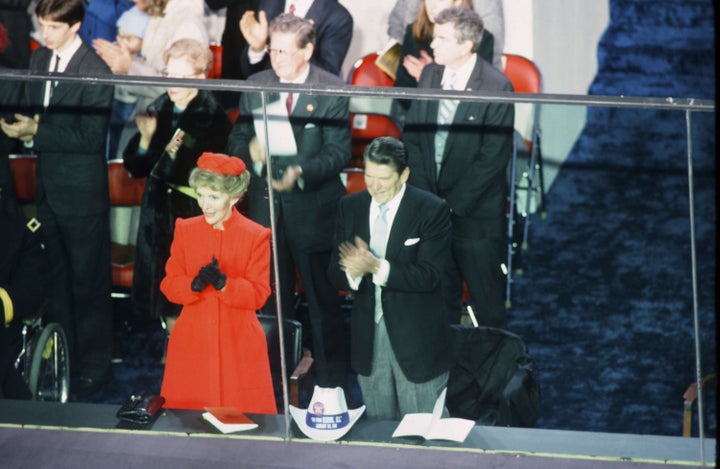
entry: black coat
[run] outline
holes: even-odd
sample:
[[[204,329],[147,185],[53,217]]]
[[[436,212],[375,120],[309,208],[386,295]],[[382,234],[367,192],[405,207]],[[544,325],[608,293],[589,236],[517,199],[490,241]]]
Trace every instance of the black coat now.
[[[165,93],[149,106],[157,112],[157,129],[145,154],[138,154],[139,132],[130,140],[123,154],[124,165],[134,177],[148,177],[142,200],[137,239],[132,294],[135,311],[155,317],[160,316],[177,315],[181,307],[168,302],[159,289],[173,236],[174,225],[177,218],[185,218],[202,214],[194,199],[172,188],[171,185],[187,187],[189,174],[196,165],[197,158],[205,151],[224,152],[231,124],[224,110],[209,91],[201,90],[177,120],[177,124],[173,125],[173,103]],[[165,153],[164,148],[178,128],[185,132],[184,141],[173,160]]]

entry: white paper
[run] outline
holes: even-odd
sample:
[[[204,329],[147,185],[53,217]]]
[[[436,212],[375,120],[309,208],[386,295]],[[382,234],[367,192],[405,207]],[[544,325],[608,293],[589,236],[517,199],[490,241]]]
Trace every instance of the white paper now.
[[[429,440],[446,440],[459,442],[463,442],[474,426],[475,422],[471,420],[459,418],[441,418],[445,402],[447,388],[445,388],[436,402],[432,414],[428,413],[411,413],[405,415],[398,426],[393,433],[392,437],[415,436],[420,436]]]
[[[273,156],[293,156],[297,155],[297,147],[291,125],[287,115],[287,109],[281,99],[267,105],[267,114],[268,118],[267,127],[269,137],[266,141],[265,123],[261,106],[253,111],[253,116],[255,132],[258,140],[264,147],[267,140],[269,143],[269,154]]]

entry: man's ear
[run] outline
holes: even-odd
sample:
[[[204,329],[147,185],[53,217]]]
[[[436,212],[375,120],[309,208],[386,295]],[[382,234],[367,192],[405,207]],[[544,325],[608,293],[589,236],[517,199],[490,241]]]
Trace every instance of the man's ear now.
[[[408,167],[406,167],[400,174],[400,179],[402,183],[406,183],[409,177],[410,172],[410,168]]]
[[[314,45],[310,43],[309,43],[301,50],[306,62],[309,62],[311,58],[314,51]]]
[[[78,33],[81,26],[82,22],[76,22],[70,26],[70,30],[76,34]]]

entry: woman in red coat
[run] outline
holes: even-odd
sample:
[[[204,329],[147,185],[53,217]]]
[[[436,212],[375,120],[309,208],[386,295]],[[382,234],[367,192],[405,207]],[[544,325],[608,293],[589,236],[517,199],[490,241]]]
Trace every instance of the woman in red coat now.
[[[166,265],[166,276],[159,287],[171,302],[184,305],[170,337],[161,394],[166,398],[166,408],[200,409],[208,406],[235,407],[245,412],[275,414],[277,410],[273,390],[265,335],[255,313],[264,304],[270,293],[270,231],[241,215],[235,206],[247,189],[250,177],[241,159],[212,153],[203,153],[189,179],[189,184],[197,193],[202,216],[177,220],[170,255]]]

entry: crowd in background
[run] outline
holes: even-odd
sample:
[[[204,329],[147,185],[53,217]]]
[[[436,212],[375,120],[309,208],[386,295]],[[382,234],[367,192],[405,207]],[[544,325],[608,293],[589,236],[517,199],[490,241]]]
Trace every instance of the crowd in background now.
[[[181,310],[160,292],[177,220],[202,214],[188,177],[203,152],[225,153],[242,158],[251,178],[248,190],[249,218],[260,225],[271,226],[271,215],[276,216],[278,273],[284,293],[293,295],[298,274],[308,302],[310,342],[317,363],[316,380],[323,387],[345,386],[349,363],[344,354],[345,336],[337,289],[327,270],[332,258],[337,264],[336,213],[345,191],[339,175],[350,159],[350,119],[348,98],[281,92],[271,101],[294,138],[292,150],[265,147],[254,121],[260,98],[252,94],[235,95],[181,87],[90,86],[47,82],[18,85],[19,94],[3,93],[0,178],[6,201],[13,193],[7,156],[19,152],[40,153],[38,215],[55,241],[47,246],[56,285],[49,290],[65,311],[52,311],[71,333],[71,354],[78,398],[93,392],[110,380],[111,330],[107,180],[100,163],[120,157],[132,176],[147,178],[137,239],[133,300],[137,312],[173,322]],[[248,80],[256,83],[343,84],[342,68],[354,34],[375,18],[354,18],[338,0],[102,0],[62,2],[58,0],[0,0],[0,67],[58,72],[203,79],[212,69],[211,44],[221,41],[222,78]],[[374,162],[393,176],[392,196],[405,194],[405,182],[438,196],[425,204],[447,212],[441,223],[447,243],[448,266],[430,267],[422,255],[398,285],[396,264],[364,265],[361,252],[376,252],[360,243],[340,254],[341,270],[374,277],[377,298],[396,287],[406,291],[415,280],[446,296],[447,314],[439,322],[458,322],[462,281],[466,282],[482,324],[504,327],[502,259],[504,207],[507,194],[505,175],[512,139],[513,105],[401,101],[393,107],[393,116],[403,129],[404,144],[388,143],[381,152],[407,152]],[[395,86],[463,90],[512,91],[512,87],[499,70],[504,37],[502,0],[398,0],[389,12],[388,35],[402,44]],[[418,340],[436,337],[421,328],[413,339],[399,337],[401,324],[390,319],[384,340],[413,342],[414,346],[433,347]],[[444,358],[433,368],[407,376],[407,381],[422,382],[448,375]],[[270,188],[264,163],[268,155],[274,159]],[[279,300],[287,316],[292,316],[293,298]],[[275,212],[267,210],[269,190],[277,192]],[[406,357],[398,357],[404,371],[419,365]],[[60,102],[71,87],[76,93],[60,112]],[[88,155],[69,177],[74,156]],[[426,239],[408,237],[405,246],[424,245]],[[370,190],[373,200],[382,198],[382,184]],[[277,301],[272,296],[262,308],[272,313]],[[74,145],[67,137],[78,133],[76,126],[85,130]],[[370,351],[364,351],[361,373],[367,370]],[[61,38],[51,31],[59,25],[68,29]],[[233,124],[227,113],[236,107],[238,116]],[[67,110],[68,105],[80,109],[85,118]],[[56,153],[55,165],[44,160]],[[434,403],[435,391],[423,403]],[[31,55],[33,40],[40,48]],[[91,317],[78,309],[92,309]],[[78,53],[87,58],[81,67]],[[428,132],[427,122],[438,126]],[[2,81],[3,88],[17,85]]]

